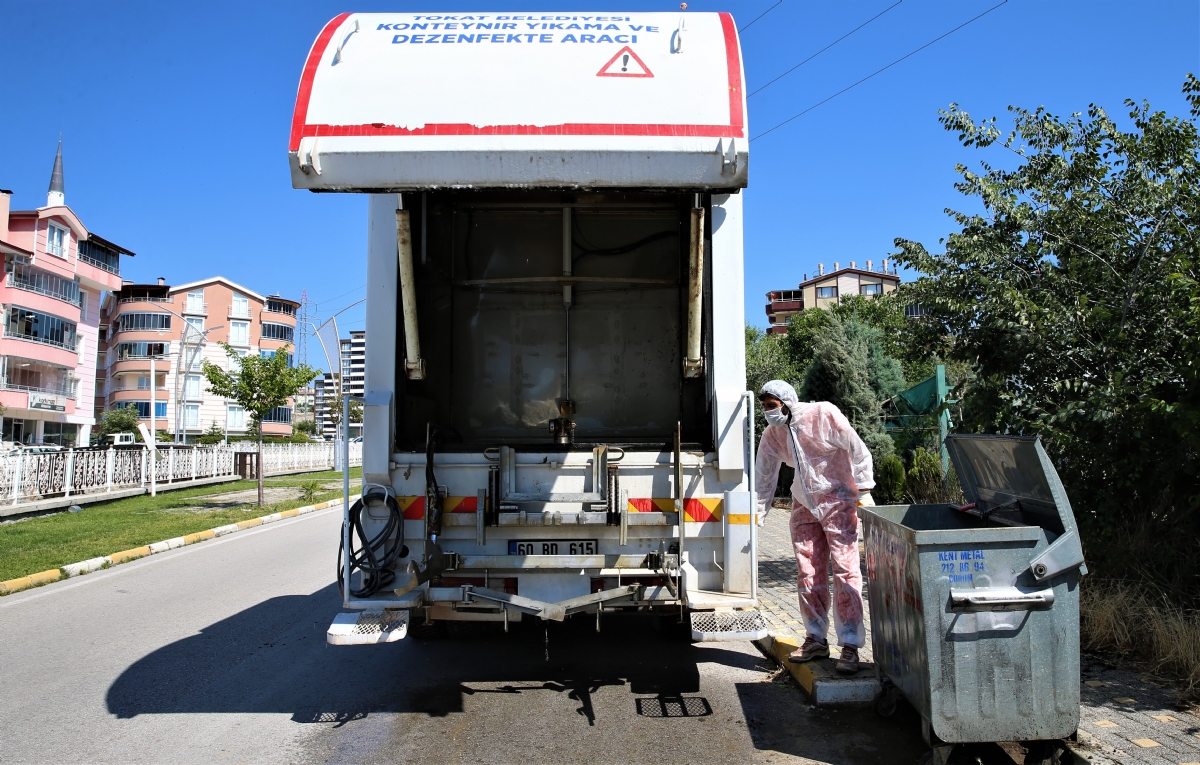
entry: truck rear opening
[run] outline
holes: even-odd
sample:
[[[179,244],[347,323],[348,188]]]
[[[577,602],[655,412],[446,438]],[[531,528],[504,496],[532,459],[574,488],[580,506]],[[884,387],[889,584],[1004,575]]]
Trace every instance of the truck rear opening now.
[[[744,91],[736,32],[729,14],[485,15],[346,14],[327,24],[310,53],[299,90],[289,156],[296,188],[369,194],[363,497],[347,510],[340,567],[348,613],[330,628],[329,641],[338,644],[386,642],[438,621],[594,618],[613,610],[691,612],[695,639],[760,636],[766,627],[756,611],[756,544],[750,488],[750,399],[744,388],[741,189],[748,178]]]

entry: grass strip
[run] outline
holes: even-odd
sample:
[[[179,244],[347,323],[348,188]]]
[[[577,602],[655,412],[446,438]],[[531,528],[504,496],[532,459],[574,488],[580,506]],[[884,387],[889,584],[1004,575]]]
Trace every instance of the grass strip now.
[[[341,490],[318,488],[310,499],[300,497],[304,484],[330,484],[341,479],[341,472],[324,471],[267,478],[265,488],[295,488],[289,494],[295,498],[259,507],[252,502],[224,508],[202,509],[197,508],[214,495],[256,489],[256,482],[247,480],[161,493],[156,498],[146,495],[108,502],[85,505],[80,513],[63,513],[0,524],[0,582],[181,536],[195,535],[198,540],[206,530],[340,497]],[[352,492],[360,480],[361,469],[352,469]]]

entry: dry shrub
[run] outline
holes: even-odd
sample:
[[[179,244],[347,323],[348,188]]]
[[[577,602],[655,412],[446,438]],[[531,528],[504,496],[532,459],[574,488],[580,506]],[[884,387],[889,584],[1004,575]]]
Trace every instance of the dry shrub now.
[[[1115,654],[1143,665],[1153,674],[1182,683],[1184,698],[1193,701],[1200,700],[1200,612],[1185,609],[1171,602],[1167,595],[1147,584],[1118,580],[1088,579],[1081,586],[1081,643],[1085,650],[1108,654]]]

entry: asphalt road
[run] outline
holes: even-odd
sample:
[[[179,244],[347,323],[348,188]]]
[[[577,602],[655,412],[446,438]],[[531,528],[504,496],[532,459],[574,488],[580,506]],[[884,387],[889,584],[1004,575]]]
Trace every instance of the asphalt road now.
[[[818,710],[749,643],[692,645],[672,631],[635,619],[608,619],[599,635],[587,616],[559,625],[526,624],[510,633],[464,633],[440,639],[364,647],[327,647],[323,633],[341,604],[333,580],[340,511],[331,510],[258,528],[0,599],[0,762],[297,763],[469,762],[506,763],[915,763],[924,749],[915,715],[907,709],[884,721],[868,710]]]

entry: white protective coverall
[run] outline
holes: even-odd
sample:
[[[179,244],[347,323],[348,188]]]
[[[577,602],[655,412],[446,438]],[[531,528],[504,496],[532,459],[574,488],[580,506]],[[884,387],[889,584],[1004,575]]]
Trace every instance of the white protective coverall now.
[[[783,381],[772,381],[763,386],[761,393],[777,397],[791,411],[788,425],[768,425],[761,436],[756,459],[756,482],[757,508],[760,518],[765,518],[776,487],[781,463],[793,467],[796,473],[791,487],[792,507],[790,530],[799,570],[798,585],[800,606],[809,636],[824,641],[828,632],[829,592],[826,575],[833,560],[835,629],[840,645],[859,647],[864,644],[862,577],[859,563],[857,507],[860,493],[874,488],[872,458],[867,448],[840,410],[828,402],[800,403],[792,386]]]

